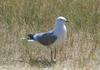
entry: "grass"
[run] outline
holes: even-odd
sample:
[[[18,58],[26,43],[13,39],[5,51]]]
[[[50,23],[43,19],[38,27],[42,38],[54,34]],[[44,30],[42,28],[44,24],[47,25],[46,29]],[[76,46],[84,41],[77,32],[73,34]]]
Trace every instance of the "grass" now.
[[[100,1],[98,0],[47,0],[21,0],[0,0],[0,70],[42,70],[40,69],[47,70],[72,70],[99,70],[100,68]],[[29,33],[35,33],[45,31],[47,31],[53,28],[54,22],[56,18],[57,17],[61,15],[67,18],[71,21],[67,24],[66,24],[68,28],[68,35],[65,47],[64,47],[63,51],[60,51],[60,46],[57,50],[59,51],[58,54],[57,58],[58,62],[56,63],[50,63],[49,61],[50,57],[50,53],[48,49],[38,43],[27,43],[26,41],[22,41],[19,39]]]

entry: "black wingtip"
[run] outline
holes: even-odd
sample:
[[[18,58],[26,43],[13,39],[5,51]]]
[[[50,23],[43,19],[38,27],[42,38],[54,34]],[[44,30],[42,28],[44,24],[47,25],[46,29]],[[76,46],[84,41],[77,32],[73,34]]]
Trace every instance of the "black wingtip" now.
[[[33,39],[34,34],[27,34],[27,36],[28,38],[26,39]]]

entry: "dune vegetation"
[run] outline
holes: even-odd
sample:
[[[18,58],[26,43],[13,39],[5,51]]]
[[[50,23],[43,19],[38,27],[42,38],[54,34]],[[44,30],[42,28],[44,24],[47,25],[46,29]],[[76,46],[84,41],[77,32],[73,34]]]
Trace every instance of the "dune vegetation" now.
[[[0,70],[100,70],[100,0],[0,0]],[[68,29],[67,40],[65,45],[62,49],[60,46],[57,50],[58,50],[57,61],[56,63],[51,63],[48,61],[50,58],[50,53],[48,49],[42,45],[36,42],[32,43],[29,43],[25,41],[22,41],[20,38],[25,36],[26,34],[31,33],[44,32],[49,30],[53,28],[54,27],[55,19],[59,16],[63,16],[67,18],[70,22],[68,23],[66,23],[66,25]]]

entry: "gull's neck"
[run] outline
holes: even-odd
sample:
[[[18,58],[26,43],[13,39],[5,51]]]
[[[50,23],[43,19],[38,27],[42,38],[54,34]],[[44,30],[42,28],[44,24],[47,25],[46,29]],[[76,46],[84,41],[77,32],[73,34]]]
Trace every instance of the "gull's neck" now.
[[[64,34],[65,35],[67,30],[66,29],[65,22],[63,21],[59,21],[59,20],[55,22],[54,33],[54,35],[58,36]]]

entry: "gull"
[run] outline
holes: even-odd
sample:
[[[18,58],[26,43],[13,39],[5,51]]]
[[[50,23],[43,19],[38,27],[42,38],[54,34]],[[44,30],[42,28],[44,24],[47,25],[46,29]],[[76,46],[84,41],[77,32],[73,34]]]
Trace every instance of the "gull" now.
[[[67,29],[65,23],[69,21],[65,18],[66,17],[60,16],[56,18],[54,28],[51,30],[47,32],[43,32],[34,34],[29,34],[28,33],[27,38],[23,38],[23,39],[27,39],[28,42],[34,42],[34,41],[38,42],[43,45],[46,46],[48,46],[46,47],[51,49],[51,61],[55,61],[56,59],[56,47],[54,47],[54,56],[53,53],[52,48],[53,46],[52,45],[56,43],[57,44],[64,43],[67,35]]]

